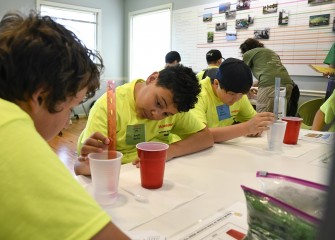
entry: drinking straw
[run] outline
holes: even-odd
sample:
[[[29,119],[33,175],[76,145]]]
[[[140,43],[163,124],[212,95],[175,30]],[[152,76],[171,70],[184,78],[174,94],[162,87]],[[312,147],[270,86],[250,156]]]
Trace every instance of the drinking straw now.
[[[109,150],[108,157],[109,159],[114,158],[116,158],[116,109],[116,105],[115,86],[115,82],[111,80],[108,80],[107,83],[107,133],[108,137],[110,141],[110,143],[108,147],[108,152]]]
[[[277,121],[278,118],[278,110],[279,104],[280,88],[280,84],[281,80],[280,77],[276,77],[275,80],[275,91],[274,104],[274,108],[273,112]]]

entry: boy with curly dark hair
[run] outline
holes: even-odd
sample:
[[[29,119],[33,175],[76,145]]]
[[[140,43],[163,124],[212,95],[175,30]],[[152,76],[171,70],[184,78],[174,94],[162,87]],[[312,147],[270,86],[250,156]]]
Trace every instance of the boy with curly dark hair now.
[[[209,147],[213,145],[213,138],[206,125],[197,119],[188,111],[194,107],[197,101],[197,97],[201,90],[199,83],[192,69],[180,65],[176,65],[151,74],[146,81],[138,79],[116,88],[117,130],[117,150],[123,153],[122,163],[128,163],[137,160],[136,144],[145,141],[157,141],[170,144],[167,155],[167,160],[180,156],[199,151]],[[87,159],[86,157],[89,152],[96,151],[101,151],[106,148],[109,143],[107,136],[107,103],[106,94],[105,94],[97,100],[90,112],[89,118],[86,127],[82,133],[78,143],[81,155],[75,165],[75,173],[80,174],[89,175],[90,173]],[[171,138],[171,134],[177,134],[182,140],[172,143]],[[88,137],[93,134],[92,138]],[[80,146],[85,143],[82,148]]]

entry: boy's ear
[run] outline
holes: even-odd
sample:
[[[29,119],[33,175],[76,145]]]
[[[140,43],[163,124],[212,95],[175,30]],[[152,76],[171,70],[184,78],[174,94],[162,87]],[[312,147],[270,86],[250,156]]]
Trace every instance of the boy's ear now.
[[[40,89],[33,94],[31,99],[29,100],[29,104],[32,111],[33,112],[35,113],[39,111],[43,108],[44,108],[44,103],[46,96],[46,92],[41,89]]]
[[[218,79],[214,79],[213,82],[213,86],[217,88],[219,86],[219,82]]]
[[[160,72],[155,71],[157,72],[154,72],[147,78],[146,83],[148,84],[158,79],[159,73]]]

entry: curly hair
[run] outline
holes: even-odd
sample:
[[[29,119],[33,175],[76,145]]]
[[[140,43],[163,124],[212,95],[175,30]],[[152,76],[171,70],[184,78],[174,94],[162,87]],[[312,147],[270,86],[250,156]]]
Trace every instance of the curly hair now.
[[[159,72],[159,78],[158,76],[157,86],[160,86],[170,90],[173,94],[173,100],[179,112],[187,112],[194,107],[198,100],[198,96],[201,90],[201,87],[197,79],[195,74],[191,68],[186,67],[182,65],[175,65],[177,66],[167,67]]]
[[[248,51],[252,49],[260,47],[264,47],[264,44],[257,40],[252,38],[249,38],[243,42],[240,46],[241,53],[243,54]]]
[[[0,98],[13,102],[30,100],[37,90],[41,89],[47,93],[45,104],[49,112],[53,113],[57,112],[57,104],[65,101],[69,98],[74,97],[83,88],[87,87],[87,98],[93,97],[100,84],[100,74],[104,67],[100,55],[85,47],[83,43],[78,39],[74,33],[68,30],[63,26],[57,23],[47,16],[41,16],[35,12],[31,11],[27,17],[18,12],[12,12],[5,14],[0,23]]]

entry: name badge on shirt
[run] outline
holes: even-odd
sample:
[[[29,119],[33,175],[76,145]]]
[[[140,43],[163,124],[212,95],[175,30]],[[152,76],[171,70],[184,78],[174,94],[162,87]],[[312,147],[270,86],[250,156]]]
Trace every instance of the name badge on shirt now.
[[[216,107],[219,121],[230,118],[231,117],[230,110],[229,106],[227,105],[221,105]]]
[[[136,125],[128,125],[126,131],[126,144],[129,145],[136,145],[137,143],[144,142],[145,140],[145,125],[143,124],[138,124]]]

